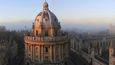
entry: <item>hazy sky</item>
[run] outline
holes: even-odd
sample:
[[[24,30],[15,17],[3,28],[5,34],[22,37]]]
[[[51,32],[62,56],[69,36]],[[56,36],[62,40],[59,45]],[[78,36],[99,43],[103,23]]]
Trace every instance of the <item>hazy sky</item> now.
[[[68,23],[83,24],[81,23],[91,25],[97,24],[98,25],[103,24],[107,25],[108,24],[115,24],[114,21],[115,23],[115,0],[47,0],[47,1],[49,4],[49,9],[54,13],[55,13],[59,20],[60,21],[63,23]],[[8,25],[8,23],[26,21],[33,21],[35,17],[42,9],[42,7],[44,0],[0,0],[0,24],[7,23]]]

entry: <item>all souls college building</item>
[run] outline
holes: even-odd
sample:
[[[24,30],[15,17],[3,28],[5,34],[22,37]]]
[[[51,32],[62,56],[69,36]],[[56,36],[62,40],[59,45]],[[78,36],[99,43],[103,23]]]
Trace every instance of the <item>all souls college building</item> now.
[[[28,65],[67,65],[68,58],[69,56],[69,42],[67,34],[65,34],[65,33],[61,31],[61,27],[59,22],[57,18],[54,13],[51,12],[48,7],[48,3],[46,2],[44,2],[43,6],[43,10],[37,15],[33,24],[32,31],[32,33],[30,33],[26,34],[24,38],[25,44],[25,64]]]

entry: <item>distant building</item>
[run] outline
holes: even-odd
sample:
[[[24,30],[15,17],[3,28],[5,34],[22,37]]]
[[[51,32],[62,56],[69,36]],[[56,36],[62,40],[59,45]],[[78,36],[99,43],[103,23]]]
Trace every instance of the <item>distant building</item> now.
[[[87,65],[115,65],[115,43],[114,45],[115,41],[115,35],[111,35],[107,34],[106,35],[102,34],[95,34],[91,35],[90,33],[90,35],[82,34],[79,35],[76,33],[77,34],[73,33],[75,34],[71,33],[73,34],[69,35],[71,39],[70,40],[71,44],[70,48],[71,46],[71,51],[78,56],[82,56],[79,58],[82,59],[82,60],[76,60],[79,62],[83,60],[84,59],[81,58],[84,58],[87,62],[88,64],[85,63],[83,64],[82,65],[86,64]],[[79,64],[81,65],[80,63]]]
[[[111,24],[110,24],[108,29],[107,32],[111,35],[115,35],[115,26]]]
[[[30,33],[26,34],[24,38],[25,44],[25,64],[28,65],[67,65],[67,63],[69,55],[69,42],[68,37],[65,33],[61,31],[61,27],[59,22],[58,21],[57,17],[50,11],[48,7],[48,3],[44,1],[43,8],[42,12],[41,12],[37,15],[33,24],[32,33]]]

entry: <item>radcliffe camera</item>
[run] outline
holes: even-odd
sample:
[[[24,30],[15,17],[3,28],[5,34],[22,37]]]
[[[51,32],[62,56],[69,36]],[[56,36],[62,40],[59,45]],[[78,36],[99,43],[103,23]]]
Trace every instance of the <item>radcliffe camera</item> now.
[[[113,0],[61,0],[12,0],[1,0],[0,3],[0,65],[115,65],[115,14],[115,1]]]

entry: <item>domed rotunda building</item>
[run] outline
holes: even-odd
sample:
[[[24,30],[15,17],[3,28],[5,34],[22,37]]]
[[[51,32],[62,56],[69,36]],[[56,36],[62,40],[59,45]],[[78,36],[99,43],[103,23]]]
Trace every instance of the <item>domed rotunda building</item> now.
[[[25,46],[25,61],[26,65],[65,65],[67,64],[67,60],[69,56],[69,43],[67,34],[66,34],[61,31],[61,27],[59,22],[57,18],[54,13],[51,12],[48,7],[49,7],[48,3],[46,2],[44,2],[43,7],[43,9],[36,17],[32,27],[32,33],[25,34],[24,38]]]

